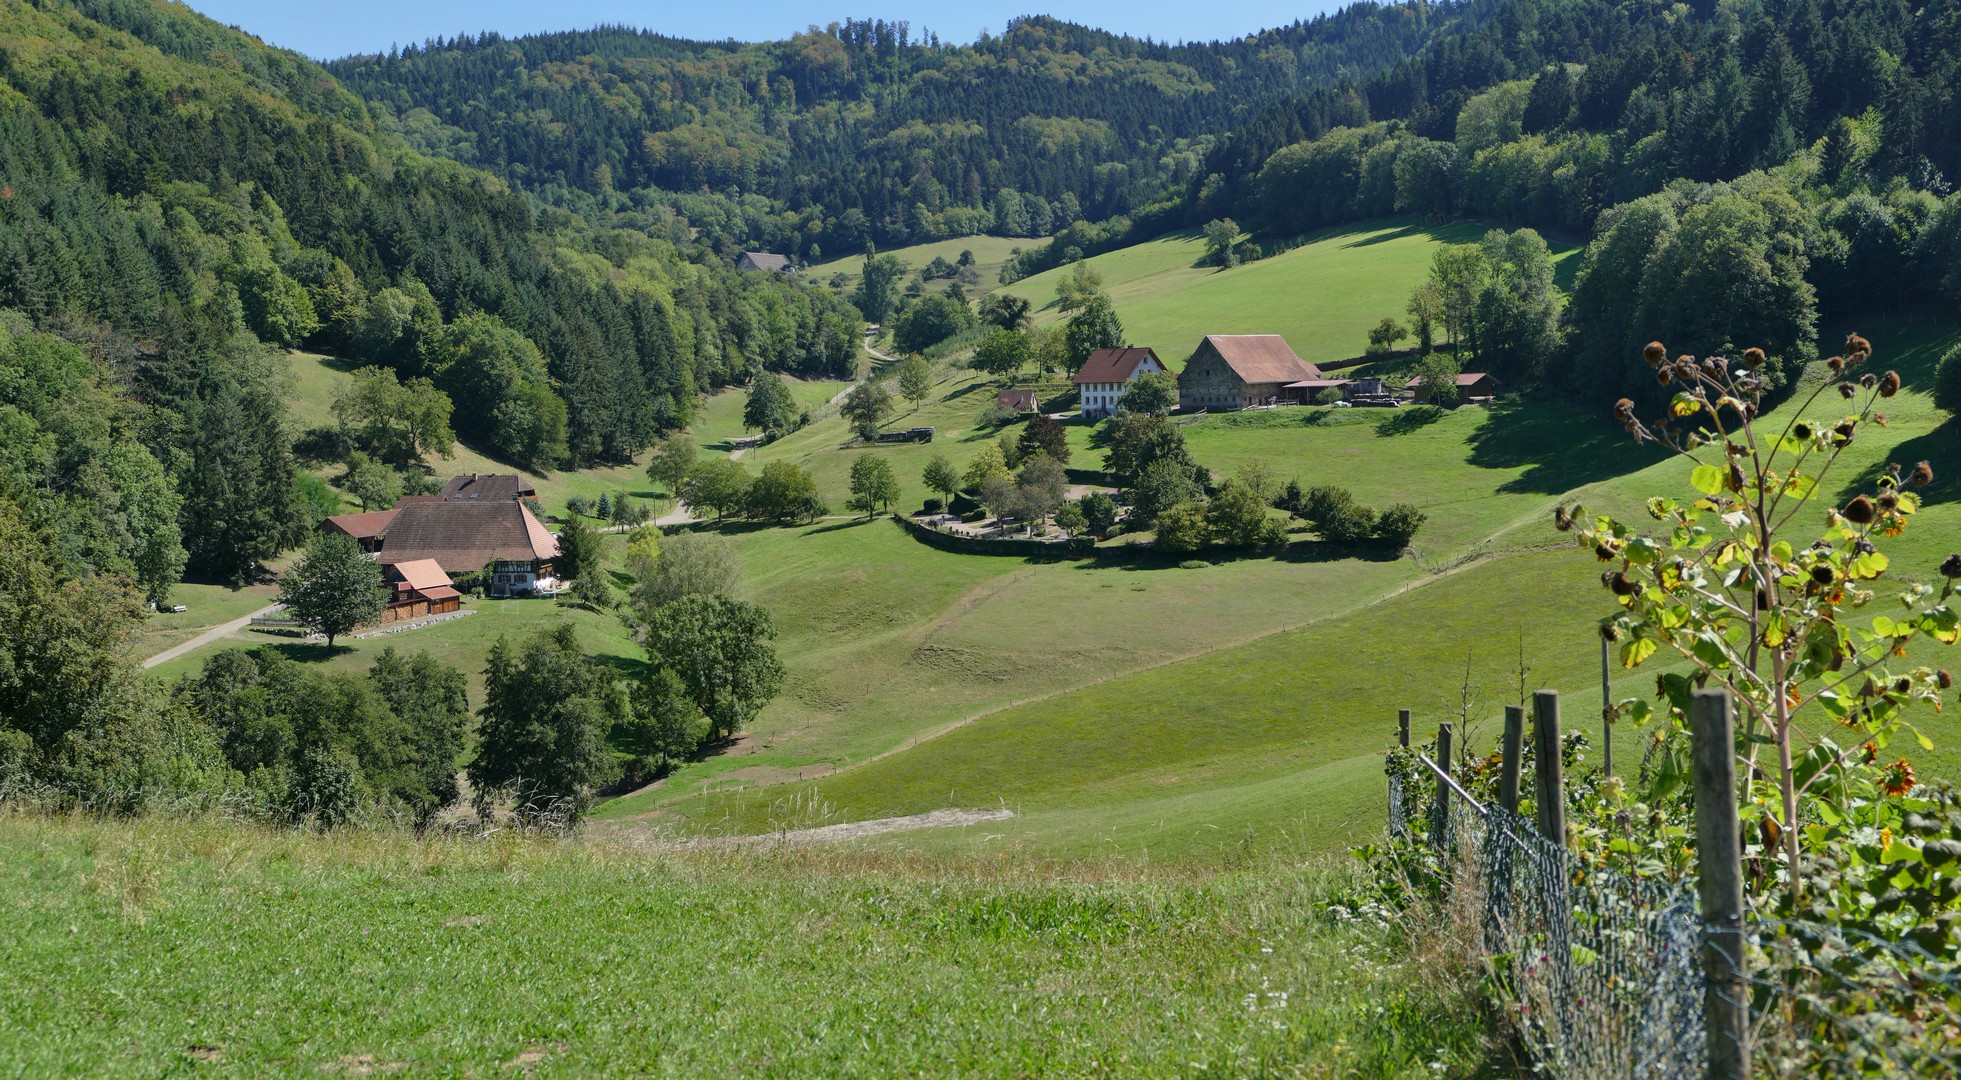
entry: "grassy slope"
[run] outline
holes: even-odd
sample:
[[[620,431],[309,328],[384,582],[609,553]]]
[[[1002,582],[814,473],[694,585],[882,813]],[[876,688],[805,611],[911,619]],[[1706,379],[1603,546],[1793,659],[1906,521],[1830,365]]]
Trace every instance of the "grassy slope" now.
[[[1316,1075],[1412,1076],[1468,1072],[1480,1059],[1478,1022],[1466,999],[1372,924],[1334,925],[1316,912],[1352,872],[1275,859],[1258,870],[1194,877],[1016,861],[896,859],[837,853],[663,852],[502,836],[483,842],[342,833],[324,838],[194,821],[44,820],[0,811],[0,903],[10,914],[0,949],[13,988],[0,999],[0,1071],[10,1075],[482,1075],[1005,1076],[1113,1074],[1143,1076],[1291,1074],[1311,1063]]]
[[[1206,334],[1279,333],[1306,361],[1321,362],[1359,356],[1367,344],[1366,331],[1388,315],[1404,321],[1409,292],[1426,278],[1433,252],[1439,244],[1474,242],[1487,230],[1469,222],[1429,229],[1406,219],[1391,219],[1322,232],[1292,251],[1226,271],[1196,265],[1203,255],[1203,242],[1196,232],[1176,233],[1089,259],[1101,276],[1131,343],[1152,347],[1176,371]],[[1066,317],[1054,306],[1056,285],[1070,270],[1067,266],[1032,276],[1003,290],[1033,301],[1038,326]],[[1577,267],[1578,247],[1553,248],[1562,279]]]
[[[666,796],[666,807],[710,828],[753,830],[813,821],[880,817],[948,806],[1007,805],[1023,817],[989,829],[990,845],[1029,845],[1039,851],[1214,858],[1224,838],[1295,833],[1316,847],[1338,847],[1378,826],[1380,810],[1379,756],[1395,707],[1413,706],[1426,725],[1455,711],[1466,675],[1485,715],[1514,695],[1521,633],[1532,685],[1557,687],[1571,695],[1576,723],[1585,724],[1598,694],[1595,620],[1608,610],[1590,559],[1561,545],[1547,518],[1554,503],[1580,498],[1590,507],[1640,519],[1639,502],[1649,494],[1686,492],[1686,467],[1635,448],[1606,426],[1560,405],[1463,408],[1434,423],[1391,435],[1388,414],[1335,415],[1323,424],[1305,424],[1298,414],[1221,418],[1187,429],[1196,457],[1219,470],[1261,456],[1308,482],[1344,482],[1366,503],[1413,498],[1433,517],[1417,548],[1433,567],[1480,551],[1493,558],[1353,614],[980,717],[955,731],[811,784]],[[1908,389],[1888,404],[1889,426],[1865,432],[1828,487],[1846,492],[1889,460],[1933,459],[1940,476],[1911,532],[1893,543],[1896,576],[1924,579],[1961,531],[1956,434],[1925,396],[1935,359],[1961,335],[1945,320],[1905,317],[1887,322],[1876,368],[1898,368]],[[1194,606],[1150,600],[1077,620],[1076,640],[1105,640],[1129,627],[1186,629],[1195,611],[1224,600],[1215,593]],[[1325,602],[1316,574],[1372,572],[1370,563],[1287,567],[1298,612]],[[1961,730],[1945,717],[1921,716],[1939,748],[1923,758],[1939,772],[1961,765]],[[1616,672],[1615,696],[1644,693],[1653,672]],[[971,837],[887,840],[902,847],[970,846]],[[1639,752],[1636,732],[1620,732],[1621,761]],[[1215,570],[1140,574],[1162,583]],[[1814,418],[1834,415],[1836,395],[1809,410]],[[1133,571],[1083,569],[1080,576],[1122,578]],[[1798,411],[1795,398],[1768,417],[1779,422]]]
[[[898,258],[907,268],[906,283],[936,257],[943,258],[949,263],[955,263],[962,251],[971,251],[974,257],[974,267],[980,279],[978,287],[969,290],[970,294],[992,288],[997,280],[1001,266],[1014,251],[1039,246],[1046,240],[974,236],[939,241],[880,252]],[[840,274],[844,277],[843,291],[848,292],[856,288],[861,276],[863,253],[852,253],[814,266],[806,272],[810,280],[827,284]],[[944,293],[950,285],[949,278],[924,283],[925,292]]]

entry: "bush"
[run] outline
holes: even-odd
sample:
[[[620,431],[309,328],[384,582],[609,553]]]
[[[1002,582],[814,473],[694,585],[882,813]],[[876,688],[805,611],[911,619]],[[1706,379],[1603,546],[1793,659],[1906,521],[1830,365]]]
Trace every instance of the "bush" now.
[[[922,505],[922,513],[929,514],[937,514],[943,511],[944,505],[941,499],[935,498],[927,498]]]
[[[990,406],[980,414],[979,423],[983,428],[998,429],[1018,421],[1022,414],[1017,410],[996,404]]]
[[[1179,564],[1179,568],[1188,570],[1209,568],[1212,564],[1204,560],[1196,559],[1191,559],[1183,561]]]
[[[1405,503],[1398,503],[1381,512],[1376,521],[1376,537],[1397,550],[1407,547],[1427,517],[1415,506]]]
[[[1356,503],[1348,489],[1332,486],[1317,486],[1307,492],[1300,515],[1325,540],[1336,542],[1354,542],[1367,539],[1374,535],[1376,526],[1376,512]]]
[[[1163,510],[1156,517],[1156,545],[1160,550],[1177,553],[1196,551],[1208,541],[1209,531],[1204,507],[1196,502],[1183,502]]]
[[[588,497],[574,495],[568,498],[566,502],[567,513],[576,516],[587,516],[591,514],[594,504]]]
[[[1933,396],[1936,406],[1954,415],[1961,416],[1961,345],[1957,345],[1946,352],[1939,362],[1934,382]]]

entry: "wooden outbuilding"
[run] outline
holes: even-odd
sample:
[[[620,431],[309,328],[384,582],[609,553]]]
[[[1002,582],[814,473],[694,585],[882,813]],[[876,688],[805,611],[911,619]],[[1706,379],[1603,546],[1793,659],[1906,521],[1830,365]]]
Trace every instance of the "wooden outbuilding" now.
[[[383,564],[384,582],[391,592],[380,621],[384,625],[404,620],[454,612],[461,608],[461,596],[448,575],[436,561],[428,559]]]
[[[1001,408],[1011,409],[1020,412],[1038,412],[1040,407],[1038,391],[1028,388],[1002,390],[996,397],[996,405]]]
[[[1481,372],[1467,372],[1456,376],[1457,400],[1462,403],[1486,402],[1496,395],[1497,382],[1490,374]],[[1423,386],[1423,377],[1417,376],[1407,382],[1404,387],[1411,391],[1415,401],[1420,403],[1429,401],[1429,394]]]

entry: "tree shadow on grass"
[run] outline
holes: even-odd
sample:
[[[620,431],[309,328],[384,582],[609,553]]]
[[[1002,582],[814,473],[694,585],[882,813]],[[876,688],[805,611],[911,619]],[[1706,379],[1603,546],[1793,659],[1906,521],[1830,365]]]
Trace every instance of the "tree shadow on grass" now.
[[[1442,408],[1432,405],[1417,405],[1396,410],[1394,414],[1376,425],[1376,436],[1381,437],[1394,437],[1409,434],[1440,421],[1446,414]]]
[[[858,527],[875,522],[878,518],[853,517],[845,520],[832,521],[805,528],[802,535],[809,536],[834,532]]]
[[[1487,419],[1471,436],[1470,464],[1483,468],[1526,470],[1497,488],[1502,493],[1557,494],[1642,469],[1666,456],[1664,450],[1636,445],[1624,433],[1569,406],[1543,403],[1498,402],[1490,405]]]

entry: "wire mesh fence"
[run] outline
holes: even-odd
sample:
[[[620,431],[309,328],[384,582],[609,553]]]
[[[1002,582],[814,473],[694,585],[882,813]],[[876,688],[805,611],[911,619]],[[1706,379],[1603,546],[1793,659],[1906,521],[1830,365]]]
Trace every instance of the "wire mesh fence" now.
[[[1690,1077],[1706,1071],[1700,955],[1703,928],[1692,889],[1643,881],[1615,871],[1579,866],[1564,848],[1540,835],[1532,823],[1500,806],[1480,803],[1441,780],[1425,812],[1427,842],[1447,858],[1452,889],[1474,891],[1494,987],[1520,1040],[1542,1070],[1564,1078]],[[1392,785],[1390,817],[1407,820],[1412,810],[1405,785]]]
[[[1389,817],[1401,834],[1419,839],[1438,855],[1449,888],[1474,899],[1494,988],[1521,1043],[1541,1072],[1558,1077],[1961,1077],[1961,968],[1911,940],[1894,940],[1858,927],[1750,913],[1740,927],[1712,927],[1702,916],[1694,882],[1648,879],[1582,863],[1528,820],[1500,805],[1480,803],[1419,754],[1422,769],[1413,777],[1390,776]],[[1724,1003],[1746,1016],[1740,1070],[1710,1061],[1711,1014]],[[1704,948],[1724,949],[1743,972],[1740,987],[1715,984],[1706,975]]]

